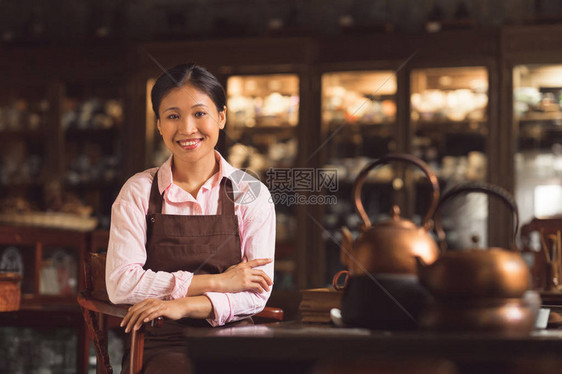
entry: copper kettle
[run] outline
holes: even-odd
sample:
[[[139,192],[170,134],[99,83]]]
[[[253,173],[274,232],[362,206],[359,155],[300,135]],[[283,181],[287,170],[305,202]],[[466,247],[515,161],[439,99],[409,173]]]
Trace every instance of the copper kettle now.
[[[499,197],[513,211],[514,231],[513,241],[511,250],[496,247],[485,250],[475,248],[452,251],[446,251],[445,234],[441,226],[438,213],[435,217],[435,228],[439,238],[442,253],[434,263],[428,265],[425,260],[417,256],[419,280],[437,300],[456,300],[477,299],[520,298],[529,287],[530,273],[527,265],[520,254],[516,252],[515,243],[518,225],[518,213],[516,204],[512,197],[502,188],[485,183],[465,183],[455,187],[444,194],[437,207],[436,212],[451,198],[462,193],[475,192],[480,192]]]
[[[396,153],[387,155],[369,164],[360,172],[353,185],[353,195],[356,209],[363,222],[359,237],[354,241],[350,232],[346,227],[342,227],[342,245],[340,258],[343,264],[347,265],[351,275],[356,275],[380,273],[403,274],[416,274],[416,256],[420,258],[426,263],[432,263],[438,256],[439,251],[436,243],[429,232],[432,228],[432,217],[437,206],[439,195],[439,186],[437,178],[424,161],[407,154]],[[400,217],[400,211],[397,205],[393,206],[393,214],[391,218],[372,226],[361,200],[362,187],[368,173],[377,166],[388,163],[393,161],[401,161],[413,164],[423,171],[431,183],[433,192],[431,198],[430,207],[423,221],[423,226],[419,227],[411,221]]]

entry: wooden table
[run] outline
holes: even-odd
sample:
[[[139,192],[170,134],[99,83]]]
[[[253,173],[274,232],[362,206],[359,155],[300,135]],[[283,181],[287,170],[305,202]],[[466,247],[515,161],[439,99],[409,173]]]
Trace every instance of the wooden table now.
[[[538,330],[525,337],[513,337],[490,334],[462,333],[444,333],[413,331],[407,332],[391,332],[329,327],[320,325],[302,325],[292,321],[278,324],[203,330],[187,329],[185,333],[189,356],[194,364],[195,373],[231,372],[242,373],[355,373],[362,372],[407,373],[553,373],[562,373],[562,330]]]

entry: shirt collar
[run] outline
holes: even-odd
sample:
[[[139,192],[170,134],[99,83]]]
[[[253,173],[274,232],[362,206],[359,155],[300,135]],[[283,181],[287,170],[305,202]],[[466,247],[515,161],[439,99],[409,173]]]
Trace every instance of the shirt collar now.
[[[173,155],[170,156],[161,166],[158,170],[158,186],[160,194],[163,194],[173,183],[172,169],[171,168]]]
[[[236,169],[227,162],[218,151],[215,150],[215,158],[219,164],[219,171],[212,176],[205,182],[201,188],[206,189],[211,189],[216,187],[224,177],[231,179],[233,174]],[[173,154],[160,166],[158,174],[158,186],[160,194],[164,193],[173,184],[172,165]]]

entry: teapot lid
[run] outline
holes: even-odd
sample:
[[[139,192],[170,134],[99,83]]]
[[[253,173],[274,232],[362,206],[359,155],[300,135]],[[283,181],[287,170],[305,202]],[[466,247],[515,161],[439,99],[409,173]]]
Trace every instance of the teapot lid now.
[[[406,229],[415,229],[418,227],[411,220],[405,219],[400,216],[400,209],[398,205],[393,205],[392,212],[392,216],[388,219],[380,222],[374,227],[390,227]]]

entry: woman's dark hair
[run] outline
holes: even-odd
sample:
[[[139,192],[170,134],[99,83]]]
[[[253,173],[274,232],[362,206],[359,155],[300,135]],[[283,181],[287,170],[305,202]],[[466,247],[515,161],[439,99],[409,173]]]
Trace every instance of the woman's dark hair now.
[[[157,80],[151,91],[151,97],[153,110],[157,119],[160,118],[158,113],[161,102],[164,96],[171,90],[182,86],[188,84],[208,95],[212,100],[216,106],[218,112],[222,112],[226,104],[226,98],[224,89],[216,77],[204,68],[193,63],[189,63],[176,66],[163,73]]]

